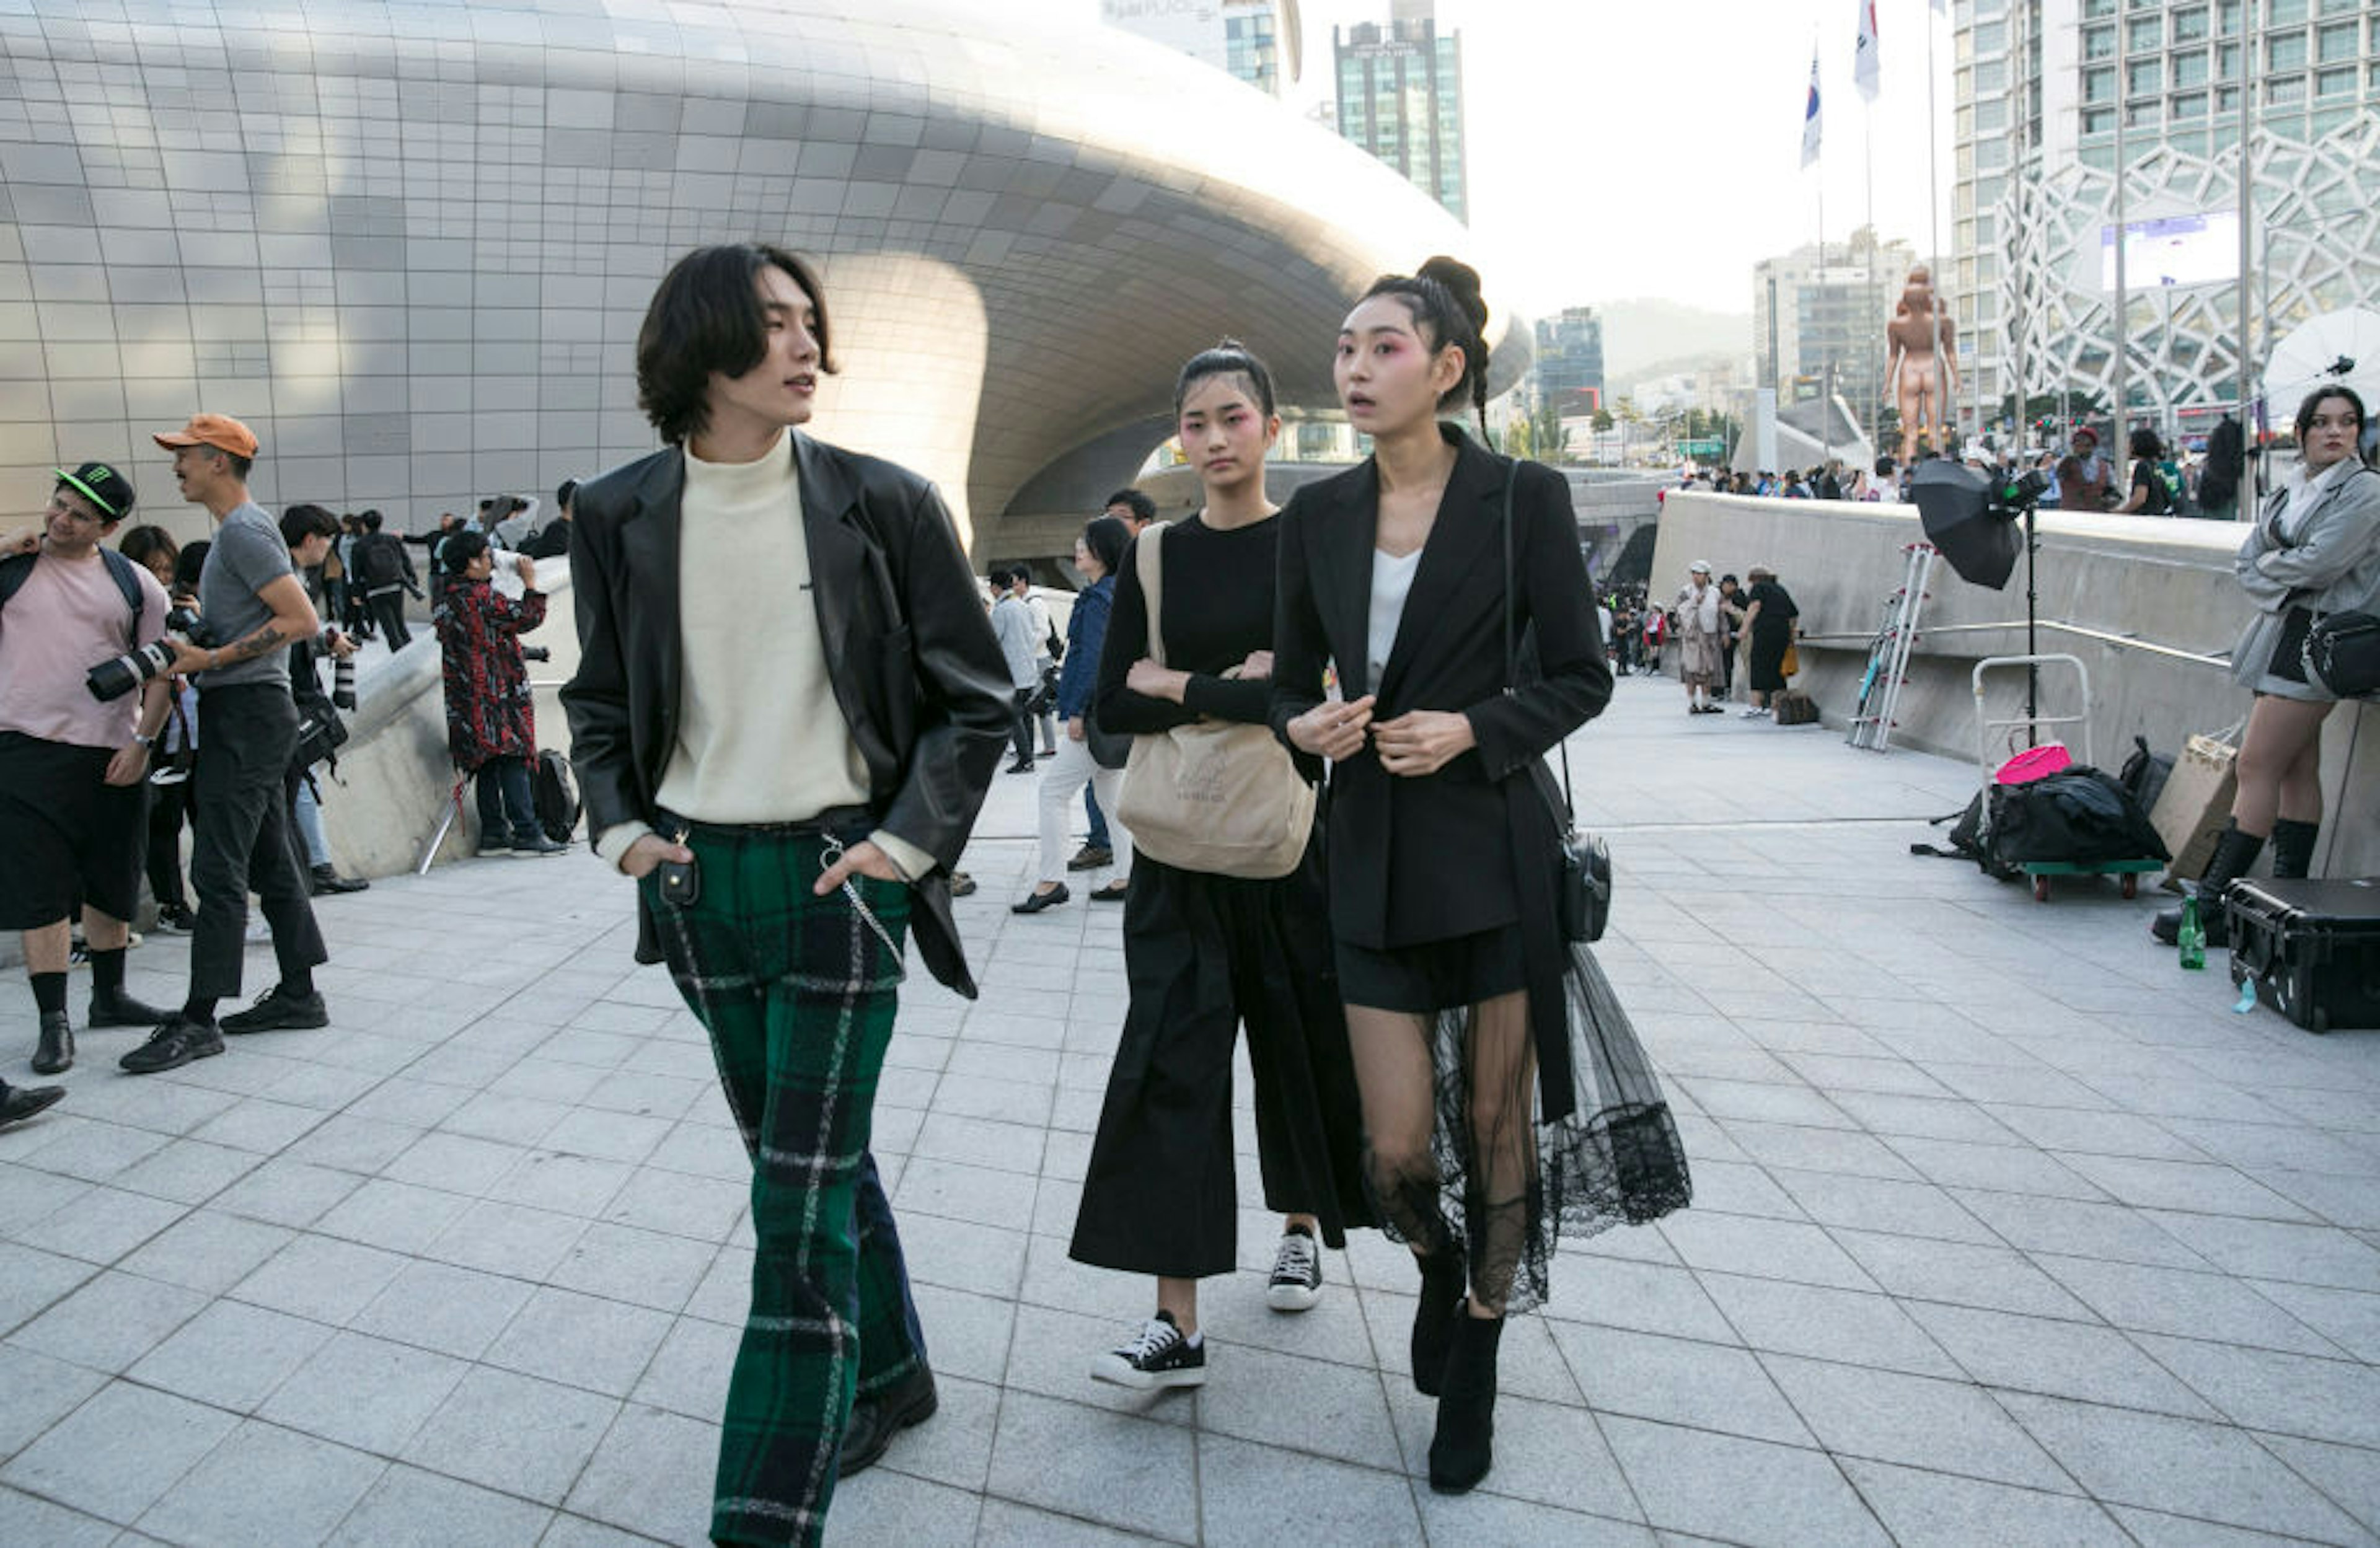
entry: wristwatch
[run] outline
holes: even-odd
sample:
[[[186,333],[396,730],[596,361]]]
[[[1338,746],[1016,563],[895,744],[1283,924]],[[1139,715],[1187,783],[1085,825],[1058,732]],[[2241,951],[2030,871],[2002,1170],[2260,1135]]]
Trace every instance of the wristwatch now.
[[[153,749],[157,740],[156,736],[152,734],[135,733],[134,742],[144,748]]]

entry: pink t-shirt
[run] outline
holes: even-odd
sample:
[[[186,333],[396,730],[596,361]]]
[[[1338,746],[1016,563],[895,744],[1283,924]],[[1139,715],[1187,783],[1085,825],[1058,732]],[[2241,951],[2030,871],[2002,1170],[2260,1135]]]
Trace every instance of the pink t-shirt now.
[[[115,748],[128,744],[137,729],[141,695],[137,690],[106,703],[94,698],[84,683],[89,669],[130,648],[131,610],[103,560],[96,551],[84,561],[68,562],[43,553],[18,590],[0,610],[0,728],[49,741],[84,746]],[[161,637],[169,599],[148,569],[135,565],[143,600],[137,644]]]

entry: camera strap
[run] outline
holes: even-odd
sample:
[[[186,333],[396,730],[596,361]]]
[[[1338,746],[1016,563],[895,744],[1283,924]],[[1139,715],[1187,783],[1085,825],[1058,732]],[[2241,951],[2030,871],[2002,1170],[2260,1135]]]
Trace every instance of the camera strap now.
[[[126,599],[130,611],[128,644],[137,644],[140,619],[145,604],[136,563],[116,550],[103,547],[98,550],[111,577]],[[39,554],[19,554],[0,561],[0,609],[22,587],[39,559]]]

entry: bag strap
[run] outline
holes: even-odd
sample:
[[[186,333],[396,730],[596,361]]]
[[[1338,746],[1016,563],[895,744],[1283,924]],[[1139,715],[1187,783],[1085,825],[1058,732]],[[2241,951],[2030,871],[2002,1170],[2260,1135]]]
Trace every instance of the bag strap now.
[[[138,641],[140,622],[145,605],[135,563],[116,550],[104,547],[98,549],[112,581],[125,599],[130,611],[128,639]],[[0,609],[22,587],[38,562],[37,554],[17,554],[0,562]]]
[[[1161,535],[1171,524],[1154,521],[1135,538],[1135,570],[1144,594],[1147,641],[1150,658],[1161,668],[1166,664],[1160,626],[1162,586]]]
[[[1503,628],[1507,696],[1516,695],[1519,685],[1518,650],[1514,604],[1513,503],[1520,459],[1509,461],[1501,511],[1503,558]],[[1565,739],[1557,742],[1562,771],[1562,814],[1569,827],[1575,828],[1575,809]]]

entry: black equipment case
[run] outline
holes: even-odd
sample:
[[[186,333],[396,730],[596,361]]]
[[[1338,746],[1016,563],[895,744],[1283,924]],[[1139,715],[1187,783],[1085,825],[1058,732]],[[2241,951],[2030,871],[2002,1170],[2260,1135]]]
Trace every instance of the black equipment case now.
[[[2338,1028],[2380,1028],[2380,878],[2326,880],[2284,879],[2236,880],[2225,895],[2232,980],[2236,986],[2253,976],[2262,997],[2296,1024],[2317,1034]]]

